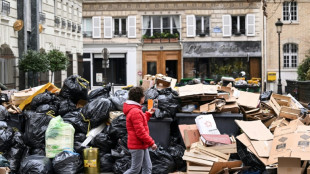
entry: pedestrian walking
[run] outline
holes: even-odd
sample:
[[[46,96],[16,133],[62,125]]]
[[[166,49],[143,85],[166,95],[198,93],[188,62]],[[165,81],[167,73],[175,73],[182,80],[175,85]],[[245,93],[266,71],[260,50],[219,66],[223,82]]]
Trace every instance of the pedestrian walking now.
[[[128,135],[128,148],[131,154],[131,167],[124,174],[139,174],[142,168],[142,174],[152,174],[152,165],[150,157],[148,148],[152,147],[153,151],[157,149],[157,146],[152,138],[150,137],[149,132],[148,122],[155,110],[156,109],[151,109],[145,113],[142,112],[142,105],[144,102],[145,98],[142,87],[135,87],[129,90],[129,98],[124,104],[123,111],[126,116],[126,124]]]

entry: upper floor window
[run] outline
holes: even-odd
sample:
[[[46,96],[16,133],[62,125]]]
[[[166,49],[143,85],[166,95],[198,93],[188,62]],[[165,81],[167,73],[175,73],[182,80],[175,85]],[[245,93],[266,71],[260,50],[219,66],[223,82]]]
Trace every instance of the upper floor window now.
[[[298,10],[297,2],[293,2],[289,1],[291,2],[283,2],[283,21],[297,21],[297,8]]]
[[[1,14],[4,15],[8,16],[10,13],[10,2],[6,1],[7,0],[2,0],[1,5],[2,6],[1,10]]]
[[[92,33],[93,29],[92,24],[93,26],[92,22],[92,18],[83,18],[83,36],[86,37],[92,37]]]
[[[231,17],[232,21],[232,35],[239,35],[243,34],[245,35],[246,28],[245,23],[245,16],[233,16]]]
[[[296,44],[290,43],[286,43],[288,44],[284,44],[283,48],[283,52],[284,64],[283,64],[285,68],[291,68],[289,67],[293,68],[297,67],[298,48],[298,45]]]
[[[223,25],[222,28],[223,36],[225,37],[229,37],[233,35],[237,36],[243,34],[244,34],[247,36],[255,36],[255,14],[248,14],[244,16],[239,16],[223,15],[222,18]]]
[[[152,36],[159,35],[162,33],[169,33],[171,34],[180,33],[180,21],[179,16],[175,15],[173,16],[143,16],[143,29],[142,34],[148,36]]]
[[[114,24],[113,22],[114,26],[114,34],[115,36],[119,35],[117,36],[127,35],[127,22],[126,18],[114,18],[113,20]]]
[[[209,35],[209,29],[210,31],[209,24],[210,26],[209,22],[209,18],[211,17],[207,16],[196,16],[196,35],[205,36],[205,35]]]

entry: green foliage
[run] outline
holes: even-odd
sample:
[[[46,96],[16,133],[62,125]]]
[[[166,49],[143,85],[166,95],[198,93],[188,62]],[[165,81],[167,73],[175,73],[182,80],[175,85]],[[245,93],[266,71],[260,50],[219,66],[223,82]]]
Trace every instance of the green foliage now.
[[[298,66],[297,74],[298,72],[298,80],[301,81],[310,80],[310,50],[308,50],[308,53],[306,55],[306,59],[302,60],[304,61]]]
[[[156,33],[158,32],[154,33],[155,38],[161,38],[161,33]]]
[[[23,56],[23,58],[19,60],[19,69],[25,72],[35,72],[33,73],[40,72],[47,72],[49,69],[49,62],[45,54],[44,53],[40,53],[36,51],[30,50],[28,50]]]
[[[62,70],[66,70],[69,65],[69,60],[67,56],[63,53],[58,50],[54,50],[56,49],[52,50],[47,54],[47,58],[49,61],[49,71],[50,69],[53,73],[54,72]]]
[[[149,36],[147,35],[143,35],[143,39],[149,39]]]

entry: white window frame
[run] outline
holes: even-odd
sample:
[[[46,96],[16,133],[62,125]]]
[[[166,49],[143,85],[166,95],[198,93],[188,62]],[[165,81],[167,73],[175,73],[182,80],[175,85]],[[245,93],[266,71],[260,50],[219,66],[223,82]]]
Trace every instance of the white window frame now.
[[[210,22],[210,16],[195,16],[195,24],[197,27],[197,22],[196,24],[197,20],[196,22],[197,17],[201,17],[201,33],[205,33],[204,28],[205,28],[204,19],[207,18],[209,19],[208,23],[209,23],[209,29],[210,27],[211,23]],[[209,32],[208,37],[210,34],[210,29],[209,30]],[[197,31],[196,34],[198,37]],[[196,26],[195,29],[196,31]]]
[[[126,20],[126,32],[128,32],[128,26],[127,28],[128,22],[127,17],[114,17],[116,18],[112,18],[113,22],[112,26],[113,28],[113,36],[118,36],[120,35],[115,35],[115,19],[118,19],[119,21],[118,20],[119,24],[119,33],[123,32],[122,31],[122,21],[120,20],[124,19]],[[123,35],[121,36],[127,36],[125,35],[127,34]]]
[[[90,20],[91,22],[91,29],[88,31],[85,32],[89,32],[90,30],[91,34],[90,36],[86,36],[88,37],[92,37],[93,33],[93,29],[92,18],[90,17],[84,17],[86,18],[82,18],[82,22],[83,20],[82,24],[83,28],[82,26],[82,32],[80,33],[83,33],[85,31],[86,27],[86,20]]]
[[[160,28],[154,28],[156,29],[160,29],[161,33],[163,33],[163,17],[169,17],[170,23],[170,34],[173,34],[173,16],[161,15],[160,18]],[[150,28],[143,28],[143,30],[145,30],[150,29],[151,31],[151,36],[155,35],[154,34],[153,29],[154,31],[153,22],[153,17],[155,16],[159,16],[157,15],[152,15],[154,16],[148,15],[144,15],[146,16],[150,16],[151,25]],[[174,15],[177,16],[180,18],[180,16],[178,15]],[[178,29],[177,27],[176,29]]]
[[[232,27],[233,29],[232,19],[233,17],[237,17],[237,32],[238,32],[242,33],[240,31],[240,17],[244,17],[245,27],[245,34],[241,34],[242,35],[246,35],[247,23],[246,22],[247,18],[246,20],[246,15],[235,15],[231,16],[231,34],[232,36],[236,34],[233,34]]]
[[[298,4],[295,0],[294,2],[288,1],[284,1],[282,5],[282,21],[285,22],[298,22]],[[291,11],[291,3],[296,3],[296,20],[291,20],[292,18],[291,13],[290,9]],[[289,12],[288,10],[289,15],[288,18],[290,19],[286,20],[284,18],[284,8],[285,6],[283,5],[287,4],[288,2],[288,8]]]
[[[297,68],[298,66],[298,44],[292,43],[287,43],[283,45],[283,68],[293,68]],[[293,66],[293,61],[292,57],[295,56],[296,56],[296,66],[293,67],[292,64]],[[297,49],[295,54],[295,51],[293,54],[292,49],[292,45],[296,45]],[[285,56],[288,56],[288,66],[286,67],[285,64]],[[286,51],[284,50],[286,45],[290,46],[289,47],[289,48],[288,52],[284,52]]]

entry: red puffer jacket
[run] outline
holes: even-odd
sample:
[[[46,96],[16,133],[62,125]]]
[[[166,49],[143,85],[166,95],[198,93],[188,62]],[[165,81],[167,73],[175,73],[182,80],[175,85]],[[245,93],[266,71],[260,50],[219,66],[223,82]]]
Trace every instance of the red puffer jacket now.
[[[137,103],[133,101],[128,100],[124,105],[123,107],[123,111],[126,116],[126,124],[128,135],[128,139],[127,143],[128,145],[128,149],[146,149],[154,144],[154,140],[150,137],[149,132],[148,123],[147,123],[152,115],[148,112],[144,114],[141,109],[143,107]]]

